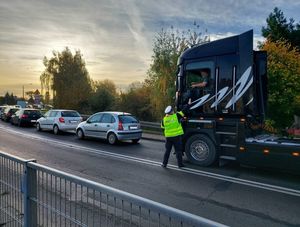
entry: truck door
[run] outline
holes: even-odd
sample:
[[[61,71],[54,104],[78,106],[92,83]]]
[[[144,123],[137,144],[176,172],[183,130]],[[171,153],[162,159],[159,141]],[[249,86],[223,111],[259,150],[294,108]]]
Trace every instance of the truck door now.
[[[233,45],[231,49],[233,52],[217,56],[216,61],[216,91],[215,98],[217,105],[215,105],[215,110],[217,114],[241,115],[246,115],[249,111],[253,111],[253,101],[254,97],[253,86],[253,31],[249,31],[233,38],[227,45]]]
[[[216,87],[215,94],[216,98],[213,100],[216,101],[218,96],[218,95],[222,90],[226,90],[226,94],[224,95],[223,100],[219,102],[219,104],[214,107],[214,109],[215,113],[223,115],[226,114],[234,114],[236,111],[236,104],[233,104],[230,108],[226,108],[227,103],[229,102],[234,95],[236,90],[234,88],[236,84],[237,80],[237,73],[239,61],[239,57],[238,54],[226,54],[228,55],[219,56],[217,57],[216,66],[216,76],[217,78],[215,86]]]

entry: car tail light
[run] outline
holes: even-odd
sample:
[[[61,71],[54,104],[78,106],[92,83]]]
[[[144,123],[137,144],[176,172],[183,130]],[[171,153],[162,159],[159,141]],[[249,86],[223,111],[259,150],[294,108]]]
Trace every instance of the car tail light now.
[[[118,130],[124,130],[123,126],[121,121],[119,121],[118,126]]]
[[[62,117],[60,117],[59,120],[60,123],[65,123],[65,119]]]
[[[24,114],[20,117],[23,119],[28,118],[28,115]]]

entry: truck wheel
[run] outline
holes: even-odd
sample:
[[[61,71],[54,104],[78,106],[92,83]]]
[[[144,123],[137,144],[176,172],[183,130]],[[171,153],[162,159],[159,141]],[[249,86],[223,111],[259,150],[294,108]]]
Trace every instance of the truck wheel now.
[[[185,151],[188,158],[192,163],[202,166],[208,166],[212,164],[216,161],[217,156],[216,149],[214,144],[209,137],[200,134],[196,134],[196,135],[191,136],[187,141],[185,145]]]

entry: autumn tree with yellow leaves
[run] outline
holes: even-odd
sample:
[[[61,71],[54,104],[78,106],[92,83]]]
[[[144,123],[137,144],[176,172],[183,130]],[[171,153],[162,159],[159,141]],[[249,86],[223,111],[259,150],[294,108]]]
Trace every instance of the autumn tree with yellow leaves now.
[[[269,39],[262,45],[262,50],[267,51],[268,55],[268,91],[269,95],[268,102],[268,117],[275,122],[275,126],[279,128],[287,127],[291,125],[293,121],[293,115],[300,115],[300,54],[299,50],[291,45],[288,41],[284,40],[272,41]]]

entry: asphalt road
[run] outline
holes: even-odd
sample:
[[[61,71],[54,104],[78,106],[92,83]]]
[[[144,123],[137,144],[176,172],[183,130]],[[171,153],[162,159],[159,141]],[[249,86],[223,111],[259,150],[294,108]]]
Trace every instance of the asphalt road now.
[[[38,132],[33,128],[20,128],[0,121],[0,150],[26,159],[34,158],[39,163],[104,184],[201,216],[230,226],[300,226],[300,176],[267,170],[242,167],[234,163],[221,167],[200,168],[185,161],[186,167],[178,170],[175,156],[171,155],[168,168],[164,169],[160,165],[165,145],[161,142],[148,140],[141,140],[139,144],[123,143],[113,146],[99,140],[78,140],[74,134],[66,133],[56,136],[49,132]]]

